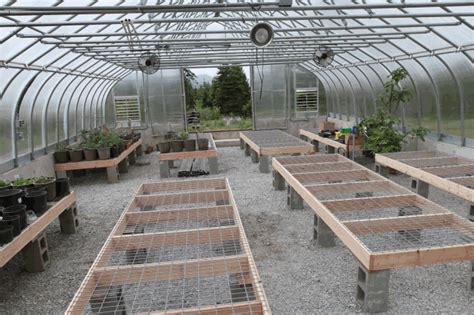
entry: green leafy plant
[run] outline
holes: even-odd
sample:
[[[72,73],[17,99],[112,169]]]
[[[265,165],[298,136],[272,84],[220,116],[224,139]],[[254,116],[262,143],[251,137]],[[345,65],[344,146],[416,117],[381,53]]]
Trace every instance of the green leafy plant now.
[[[67,145],[63,143],[61,144],[57,144],[55,150],[57,152],[63,152],[67,151]]]
[[[43,176],[39,176],[37,177],[33,177],[32,179],[33,183],[38,184],[48,183],[51,182],[52,178],[51,177]]]
[[[401,151],[405,138],[409,135],[413,137],[417,137],[424,141],[426,136],[429,132],[429,129],[422,127],[413,128],[409,133],[398,131],[395,126],[400,123],[400,119],[396,114],[400,106],[400,102],[408,102],[411,98],[411,94],[409,90],[400,86],[400,82],[408,77],[408,72],[403,68],[398,68],[389,75],[389,80],[384,85],[384,90],[379,96],[379,100],[382,106],[379,106],[373,115],[360,121],[356,129],[362,134],[366,136],[366,140],[364,144],[364,149],[376,153],[385,153]]]
[[[15,180],[12,183],[13,186],[22,186],[29,185],[33,184],[33,178],[19,178]]]
[[[10,182],[5,180],[0,180],[0,187],[5,187],[10,186]]]
[[[179,133],[178,138],[178,139],[182,140],[186,140],[188,137],[188,132],[184,131],[183,131]]]
[[[75,144],[71,144],[66,147],[67,150],[69,151],[73,151],[82,150],[82,146],[81,143],[73,143]]]

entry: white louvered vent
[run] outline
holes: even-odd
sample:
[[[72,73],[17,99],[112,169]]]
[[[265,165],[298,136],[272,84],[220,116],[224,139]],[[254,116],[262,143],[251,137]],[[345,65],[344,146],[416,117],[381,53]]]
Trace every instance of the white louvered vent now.
[[[317,113],[319,109],[318,88],[300,88],[296,90],[296,113]]]
[[[132,96],[118,96],[114,97],[115,112],[116,116],[116,120],[117,124],[123,127],[127,126],[130,121],[131,126],[136,126],[141,124],[141,117],[139,99],[140,98],[136,95]]]

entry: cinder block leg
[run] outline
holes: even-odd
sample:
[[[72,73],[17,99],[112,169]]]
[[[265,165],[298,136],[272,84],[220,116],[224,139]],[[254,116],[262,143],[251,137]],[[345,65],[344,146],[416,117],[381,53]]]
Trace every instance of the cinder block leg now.
[[[59,216],[59,217],[61,232],[65,234],[72,234],[76,233],[79,225],[78,216],[77,205],[74,203],[71,207],[62,212]]]
[[[375,166],[375,172],[385,177],[388,177],[389,173],[389,168],[382,165],[378,163],[376,163]]]
[[[244,155],[246,156],[250,156],[250,146],[247,144],[245,144]]]
[[[355,194],[355,198],[360,198],[373,197],[373,192],[372,192],[366,191],[368,192],[358,192]]]
[[[419,229],[416,229],[412,230],[403,230],[397,231],[402,235],[409,241],[419,241],[421,236],[421,230]],[[407,206],[399,208],[399,216],[406,216],[417,215],[422,214],[422,209],[415,206]]]
[[[259,157],[256,151],[252,149],[250,149],[251,159],[252,162],[254,163],[258,163],[259,161]]]
[[[357,289],[356,298],[358,302],[362,304],[363,311],[369,313],[375,313],[387,311],[388,307],[389,291],[390,269],[378,271],[370,272],[363,266],[358,266],[357,285]]]
[[[34,240],[24,247],[22,251],[24,256],[25,268],[28,272],[39,272],[44,271],[46,267],[50,262],[46,234],[43,232]]]
[[[209,171],[209,172],[211,175],[218,174],[218,162],[217,157],[208,157]]]
[[[468,217],[469,220],[474,222],[474,204],[470,205],[470,207]]]
[[[288,186],[288,192],[287,203],[291,210],[292,209],[303,209],[303,200],[301,196],[290,186]]]
[[[124,158],[118,165],[119,174],[120,173],[127,173],[128,171],[129,164],[128,159],[129,158]]]
[[[470,265],[469,282],[469,288],[470,290],[474,290],[474,261],[471,261]]]
[[[110,183],[115,183],[119,181],[119,173],[117,167],[118,166],[114,166],[106,168],[107,176],[109,184]]]
[[[327,145],[325,147],[325,153],[327,154],[331,154],[335,153],[335,148],[331,146]]]
[[[169,178],[170,174],[170,167],[168,161],[161,161],[159,162],[160,168],[160,178]]]
[[[245,149],[245,143],[243,139],[240,139],[240,149],[243,150]]]
[[[319,141],[315,140],[312,140],[311,143],[314,147],[314,149],[316,153],[319,152]]]
[[[136,150],[136,156],[140,157],[141,156],[143,155],[143,146],[141,145],[137,147]]]
[[[126,260],[126,264],[142,264],[146,262],[147,258],[147,249],[145,248],[136,248],[132,249],[129,249],[125,251]],[[122,234],[127,235],[133,234],[134,235],[139,234],[143,234],[145,231],[144,226],[138,225],[132,230],[126,231]]]
[[[416,190],[416,193],[423,197],[428,198],[429,192],[429,184],[421,180],[412,178],[411,181],[411,187]]]
[[[260,156],[259,159],[259,169],[261,173],[268,173],[270,172],[269,165],[269,157],[267,156]]]
[[[276,171],[274,169],[273,174],[273,186],[275,190],[280,190],[280,191],[285,189],[285,181],[282,175]]]
[[[316,243],[316,244],[321,246],[324,247],[331,247],[335,246],[335,235],[333,232],[327,225],[323,220],[316,215],[314,215],[314,222],[313,239]]]
[[[67,178],[67,172],[65,171],[57,171],[56,173],[56,177],[59,178]]]
[[[136,155],[135,151],[133,151],[129,154],[128,158],[129,160],[129,164],[132,165],[136,163]]]
[[[229,205],[229,201],[227,200],[216,200],[216,204],[217,206],[224,205]]]
[[[172,168],[176,168],[174,164],[174,160],[168,160],[168,164],[170,169]]]
[[[89,302],[90,304],[92,314],[119,315],[127,315],[124,297],[122,294],[122,290],[121,286],[113,286],[109,287],[105,286],[98,286],[95,290],[91,297]]]

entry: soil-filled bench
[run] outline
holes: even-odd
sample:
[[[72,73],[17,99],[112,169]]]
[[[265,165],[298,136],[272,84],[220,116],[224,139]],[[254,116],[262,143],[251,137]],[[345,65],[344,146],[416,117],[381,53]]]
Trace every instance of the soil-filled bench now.
[[[200,134],[200,137],[206,137],[209,141],[208,149],[206,150],[185,151],[179,152],[159,153],[158,158],[160,166],[160,178],[170,178],[170,169],[173,165],[174,161],[179,160],[192,159],[207,158],[209,167],[209,173],[213,175],[218,173],[218,168],[217,151],[215,142],[212,134],[208,133]],[[195,134],[189,134],[190,139],[195,138]]]
[[[143,184],[122,214],[67,310],[66,314],[81,314],[88,310],[95,314],[105,313],[110,314],[150,314],[270,314],[270,310],[228,181],[224,178],[217,178]]]
[[[78,223],[76,201],[76,197],[74,191],[70,193],[51,205],[47,210],[10,242],[0,247],[0,268],[4,266],[9,261],[17,254],[22,251],[25,263],[25,269],[30,272],[37,272],[44,271],[50,260],[46,235],[45,230],[52,221],[59,217],[61,232],[65,234],[75,234],[78,227]]]
[[[324,247],[335,246],[335,235],[344,243],[360,263],[357,280],[357,300],[362,302],[365,312],[379,312],[387,310],[388,304],[390,269],[458,261],[472,261],[474,257],[474,223],[455,214],[366,168],[338,154],[312,156],[274,158],[272,163],[274,171],[274,189],[285,190],[285,181],[288,185],[288,204],[291,209],[303,209],[303,199],[314,211],[314,238],[317,244]],[[473,276],[471,270],[469,274],[470,286],[473,290]]]
[[[252,162],[259,163],[259,170],[263,173],[270,173],[268,156],[287,154],[301,154],[305,153],[310,154],[314,153],[314,147],[306,142],[280,130],[261,130],[259,131],[248,131],[240,132],[240,149],[244,150],[245,156],[251,156]]]
[[[102,168],[106,168],[108,181],[110,183],[118,182],[120,173],[124,173],[128,172],[128,166],[134,164],[136,160],[136,156],[142,154],[142,148],[143,140],[141,139],[134,143],[117,157],[115,158],[104,160],[84,161],[78,162],[56,163],[55,166],[55,170],[58,178],[62,178],[66,177],[66,172],[69,171]]]
[[[435,151],[413,151],[409,152],[402,152],[383,154],[376,154],[375,159],[376,163],[375,167],[375,171],[385,176],[388,174],[388,167],[412,177],[411,186],[416,192],[424,197],[428,197],[430,184],[440,189],[444,190],[471,202],[468,216],[471,221],[474,221],[474,160],[467,159],[444,153]]]
[[[354,157],[354,152],[363,152],[363,145],[357,142],[356,138],[349,137],[350,142],[346,143],[342,143],[334,139],[330,138],[323,137],[319,135],[319,129],[300,129],[299,133],[301,138],[305,140],[309,139],[314,146],[316,152],[319,152],[319,145],[320,143],[324,145],[325,153],[338,153],[344,156],[349,157]]]

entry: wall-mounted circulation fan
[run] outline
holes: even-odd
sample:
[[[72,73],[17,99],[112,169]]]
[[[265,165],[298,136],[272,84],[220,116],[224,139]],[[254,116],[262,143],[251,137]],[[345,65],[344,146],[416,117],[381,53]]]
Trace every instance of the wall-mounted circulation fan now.
[[[250,38],[254,45],[258,47],[258,48],[262,48],[268,45],[272,42],[274,34],[273,29],[269,24],[265,23],[257,23],[252,29],[250,33]]]
[[[143,73],[150,74],[157,72],[160,66],[160,60],[157,54],[147,52],[141,55],[138,61],[138,66],[139,68]]]
[[[334,53],[331,49],[327,48],[319,48],[317,49],[316,49],[313,55],[313,59],[316,64],[325,67],[331,64],[334,58]]]

